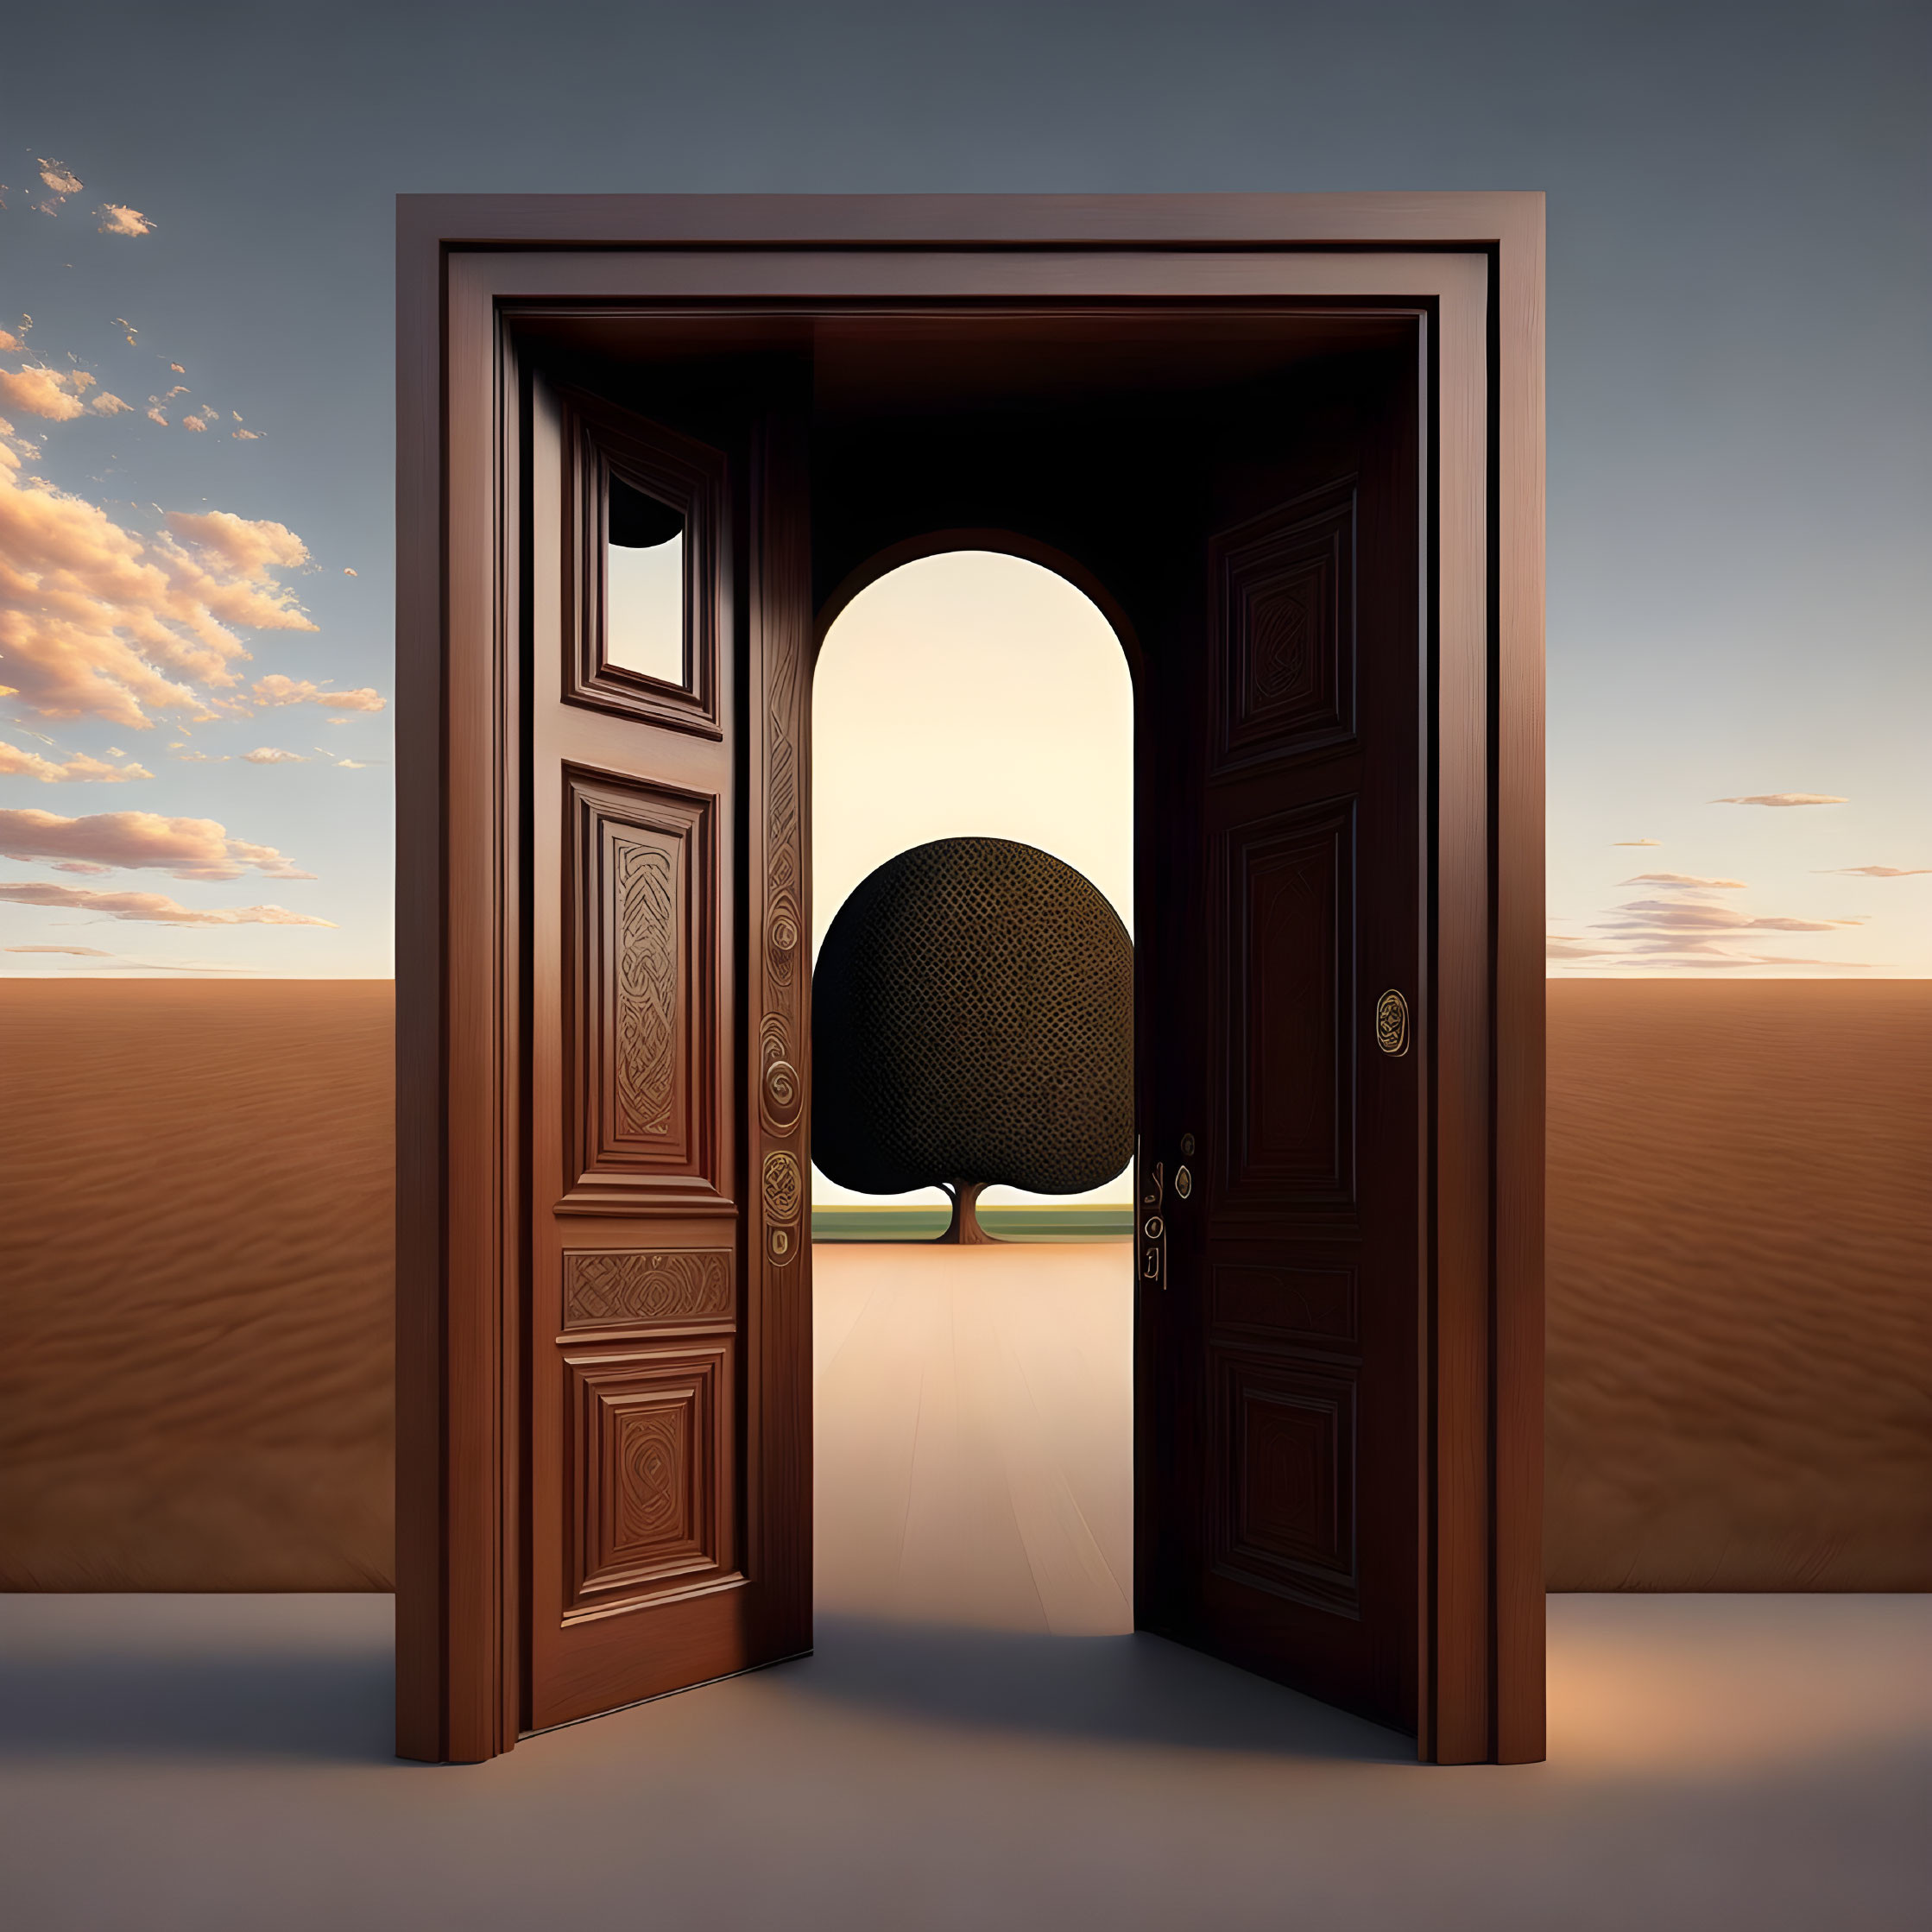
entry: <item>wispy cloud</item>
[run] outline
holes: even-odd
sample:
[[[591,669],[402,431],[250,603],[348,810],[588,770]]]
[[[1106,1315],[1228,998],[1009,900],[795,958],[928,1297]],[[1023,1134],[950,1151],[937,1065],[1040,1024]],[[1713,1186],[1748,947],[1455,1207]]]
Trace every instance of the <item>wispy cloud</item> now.
[[[1671,872],[1645,872],[1621,881],[1622,885],[1653,884],[1675,888],[1695,889],[1746,889],[1746,882],[1733,879],[1706,878]]]
[[[153,778],[152,772],[137,763],[127,762],[117,767],[86,754],[77,754],[58,762],[0,740],[0,775],[22,776],[47,783],[79,781],[117,782]]]
[[[1717,799],[1710,802],[1772,807],[1792,807],[1840,805],[1850,801],[1843,797],[1799,792],[1786,792],[1773,794],[1746,795]]]
[[[294,880],[313,877],[273,847],[230,837],[220,824],[206,818],[167,818],[150,812],[123,811],[69,818],[36,809],[0,811],[0,852],[10,858],[71,860],[119,868],[163,869],[183,880],[227,880],[250,868],[268,876]]]
[[[1650,838],[1640,838],[1632,840],[1613,842],[1615,846],[1625,848],[1654,848],[1659,846],[1661,842]]]
[[[153,710],[177,710],[204,717],[216,715],[205,693],[235,686],[241,681],[230,666],[249,655],[236,628],[312,631],[316,628],[275,572],[306,562],[306,546],[282,525],[218,512],[170,514],[161,531],[145,537],[122,527],[99,508],[21,470],[17,450],[0,444],[0,654],[21,700],[46,717],[94,716],[134,729],[149,727]]]
[[[251,688],[254,699],[266,706],[281,706],[307,704],[338,710],[377,712],[384,709],[386,700],[372,687],[338,692],[310,680],[294,680],[277,672],[257,680]]]
[[[117,956],[102,949],[74,945],[36,944],[8,945],[4,950],[9,953],[36,955],[53,954],[69,956],[108,958]]]
[[[1690,932],[1720,932],[1760,931],[1822,932],[1862,924],[1855,919],[1821,920],[1775,916],[1760,918],[1726,906],[1655,899],[1633,900],[1616,909],[1626,917],[1613,922],[1599,922],[1596,929],[1674,937]]]
[[[0,882],[0,900],[88,913],[110,919],[191,926],[225,926],[243,924],[334,927],[333,922],[271,905],[211,910],[189,909],[163,894],[136,892],[108,893],[35,882]]]
[[[1820,869],[1829,874],[1891,879],[1932,874],[1932,868],[1905,868],[1882,865],[1863,866]]]
[[[243,754],[244,761],[262,765],[307,761],[306,755],[279,748],[263,746]]]
[[[40,179],[49,191],[63,198],[83,192],[83,184],[72,170],[58,161],[43,157],[38,161]]]

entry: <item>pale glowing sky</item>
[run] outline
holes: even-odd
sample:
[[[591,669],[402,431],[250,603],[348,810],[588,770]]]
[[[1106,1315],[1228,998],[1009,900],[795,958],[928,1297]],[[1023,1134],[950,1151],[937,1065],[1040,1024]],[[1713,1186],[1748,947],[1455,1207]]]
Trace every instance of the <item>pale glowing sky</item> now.
[[[813,685],[813,957],[845,896],[881,863],[911,847],[950,836],[1009,838],[1043,849],[1082,873],[1103,892],[1133,932],[1133,691],[1121,644],[1098,609],[1067,581],[1038,565],[1006,555],[969,551],[905,565],[867,588],[840,615],[825,638]],[[815,1201],[878,1201],[840,1187],[814,1170]],[[1059,1198],[1127,1201],[1125,1177],[1087,1195]],[[988,1205],[1036,1197],[1002,1187],[988,1192]],[[944,1205],[935,1188],[903,1198]]]
[[[43,7],[9,22],[8,127],[0,168],[0,973],[384,976],[390,971],[393,196],[398,191],[1061,191],[1541,187],[1549,198],[1550,907],[1557,974],[1923,976],[1932,971],[1932,360],[1923,350],[1932,282],[1923,185],[1932,169],[1932,14],[1909,0],[1549,6],[1544,0],[1362,0],[1361,4],[984,0],[970,9],[904,0],[555,2],[536,35],[521,0],[275,9],[99,0],[85,21]],[[982,742],[954,705],[955,764]]]

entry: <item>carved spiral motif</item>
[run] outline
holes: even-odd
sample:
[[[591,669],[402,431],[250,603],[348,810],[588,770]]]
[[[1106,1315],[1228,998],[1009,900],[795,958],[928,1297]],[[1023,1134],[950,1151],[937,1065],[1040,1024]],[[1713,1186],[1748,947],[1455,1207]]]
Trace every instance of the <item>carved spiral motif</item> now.
[[[1383,1053],[1398,1058],[1406,1052],[1409,1041],[1409,1013],[1406,1002],[1400,992],[1392,988],[1382,994],[1376,1007],[1375,1020],[1377,1043]]]

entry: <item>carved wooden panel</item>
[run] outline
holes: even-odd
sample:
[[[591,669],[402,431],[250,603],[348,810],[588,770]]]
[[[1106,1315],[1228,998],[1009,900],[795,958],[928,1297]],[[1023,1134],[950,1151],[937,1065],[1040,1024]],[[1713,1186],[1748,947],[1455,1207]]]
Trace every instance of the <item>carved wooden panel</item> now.
[[[729,563],[727,462],[722,452],[654,424],[603,407],[589,397],[575,396],[566,401],[564,423],[568,483],[564,492],[565,590],[564,696],[567,701],[715,738],[720,737],[721,649],[729,631]],[[680,687],[610,661],[605,641],[609,483],[614,475],[683,517],[686,685]]]
[[[1360,1341],[1357,1270],[1352,1266],[1277,1266],[1216,1261],[1211,1269],[1211,1323],[1216,1329],[1244,1331],[1316,1347],[1348,1347]]]
[[[809,1252],[810,954],[805,770],[811,604],[804,452],[792,427],[774,420],[761,433],[754,470],[763,508],[756,537],[752,666],[758,697],[754,798],[754,884],[758,917],[751,963],[758,1017],[755,1161],[762,1228],[754,1238],[767,1267],[788,1269]]]
[[[566,767],[566,822],[571,845],[565,873],[572,954],[568,979],[573,1011],[565,1206],[605,1205],[622,1212],[647,1201],[671,1204],[717,1195],[719,1127],[713,1086],[718,970],[715,799]]]
[[[1222,1003],[1228,1030],[1228,1119],[1220,1206],[1231,1211],[1327,1209],[1352,1205],[1355,1194],[1354,919],[1354,808],[1350,800],[1329,800],[1230,830],[1225,836],[1220,865]]]
[[[563,1255],[563,1318],[565,1329],[672,1327],[729,1321],[736,1315],[733,1251],[729,1248],[695,1250],[571,1249]]]
[[[570,1451],[566,1470],[566,1620],[721,1578],[729,1569],[731,1343],[723,1340],[700,1348],[565,1356]]]
[[[1209,547],[1217,692],[1215,761],[1217,769],[1346,743],[1355,732],[1354,488],[1345,483],[1302,498],[1214,539]]]
[[[1360,1614],[1356,1552],[1356,1371],[1346,1368],[1316,1367],[1219,1349],[1211,1351],[1215,1384],[1214,1451],[1210,1468],[1215,1569],[1239,1581],[1344,1616]]]

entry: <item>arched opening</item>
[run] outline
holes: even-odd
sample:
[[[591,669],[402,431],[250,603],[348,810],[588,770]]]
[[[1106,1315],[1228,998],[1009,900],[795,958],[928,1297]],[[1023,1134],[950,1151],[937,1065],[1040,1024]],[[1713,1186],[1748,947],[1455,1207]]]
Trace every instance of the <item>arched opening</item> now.
[[[992,1186],[981,1198],[991,1245],[965,1249],[936,1245],[951,1205],[938,1187],[884,1199],[862,1196],[814,1170],[818,1596],[820,1613],[1082,1635],[1132,1629],[1132,1165],[1102,1185],[1061,1198]],[[1127,636],[1070,561],[1004,533],[956,532],[917,540],[874,559],[827,601],[812,698],[813,958],[853,888],[893,856],[938,839],[985,837],[1037,847],[1083,875],[1133,931],[1134,687]]]

